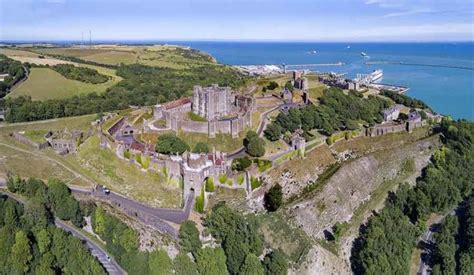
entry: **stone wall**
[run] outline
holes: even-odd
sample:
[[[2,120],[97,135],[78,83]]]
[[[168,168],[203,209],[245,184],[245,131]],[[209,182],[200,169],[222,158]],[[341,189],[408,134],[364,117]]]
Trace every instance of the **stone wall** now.
[[[181,130],[182,130],[186,132],[191,132],[208,134],[209,130],[209,124],[208,122],[188,121],[182,121],[180,122]]]
[[[14,138],[23,143],[33,147],[34,148],[38,150],[41,150],[46,148],[49,147],[49,143],[46,141],[42,143],[38,143],[33,141],[29,139],[17,132],[14,132],[12,135]]]

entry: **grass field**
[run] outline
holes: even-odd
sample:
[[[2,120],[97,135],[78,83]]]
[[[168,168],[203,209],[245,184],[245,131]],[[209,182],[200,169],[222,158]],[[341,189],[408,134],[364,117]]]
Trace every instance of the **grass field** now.
[[[164,207],[180,207],[182,199],[180,186],[167,185],[167,180],[164,175],[154,172],[143,172],[137,165],[131,164],[123,160],[118,159],[114,152],[106,149],[99,149],[99,139],[96,135],[87,140],[84,144],[82,144],[77,155],[70,155],[66,158],[69,163],[84,174],[88,176],[98,183],[103,184],[109,188],[122,194],[138,200],[146,202],[150,205]]]
[[[243,145],[243,139],[246,133],[246,131],[241,132],[239,138],[234,138],[229,134],[217,134],[215,138],[209,138],[207,134],[193,133],[186,133],[181,130],[177,135],[182,139],[192,148],[199,142],[204,142],[209,144],[209,149],[210,147],[211,151],[214,146],[217,151],[227,152],[231,152],[239,148]]]
[[[44,48],[36,49],[35,47],[34,51],[38,53],[50,55],[60,55],[70,57],[74,57],[82,59],[87,61],[91,61],[104,64],[112,65],[116,65],[122,63],[126,64],[130,64],[135,63],[137,58],[135,53],[132,51],[127,51],[106,49],[72,48]]]
[[[318,77],[315,75],[313,75],[309,74],[311,75],[306,75],[306,76],[308,80],[309,90],[308,89],[310,100],[311,98],[313,102],[316,102],[318,98],[322,96],[325,89],[327,88],[326,85],[318,81]]]
[[[86,94],[94,92],[101,93],[105,92],[107,88],[112,86],[122,79],[114,74],[112,70],[94,66],[87,66],[98,70],[98,72],[112,77],[112,79],[102,84],[92,84],[68,79],[52,69],[46,68],[32,68],[28,79],[8,95],[10,97],[29,96],[34,100],[61,99],[71,97],[77,95]]]
[[[39,143],[45,142],[46,140],[44,137],[48,131],[46,130],[29,130],[24,132],[24,136],[33,141]]]
[[[36,52],[51,55],[60,55],[70,57],[74,57],[103,64],[111,65],[140,63],[145,65],[171,68],[176,69],[183,69],[195,66],[214,63],[211,57],[203,53],[199,53],[188,51],[181,47],[169,45],[143,46],[126,46],[104,45],[97,45],[90,48],[79,48],[75,47],[67,48],[51,48],[31,49]]]

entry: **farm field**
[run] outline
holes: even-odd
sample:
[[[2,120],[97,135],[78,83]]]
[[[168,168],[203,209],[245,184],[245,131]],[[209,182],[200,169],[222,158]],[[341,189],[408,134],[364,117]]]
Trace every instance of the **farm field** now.
[[[23,63],[27,63],[41,65],[48,65],[53,66],[59,64],[76,64],[73,62],[62,60],[47,56],[42,56],[40,59],[40,54],[29,51],[0,48],[0,53],[5,55],[12,59],[19,61]]]
[[[100,67],[87,65],[86,67],[96,69],[98,72],[113,77],[108,81],[101,84],[92,84],[68,79],[52,69],[46,68],[31,68],[28,79],[8,95],[9,97],[30,96],[34,100],[62,99],[77,95],[86,94],[94,92],[101,93],[105,92],[107,88],[112,86],[122,79],[115,75],[113,70]]]
[[[136,62],[136,55],[133,51],[113,50],[105,49],[83,48],[44,48],[36,49],[35,47],[34,51],[38,53],[49,55],[60,55],[70,57],[74,57],[89,61],[110,65],[117,65],[121,63],[127,64],[131,64]]]
[[[50,48],[32,49],[34,52],[49,55],[59,55],[78,58],[88,61],[109,65],[129,64],[138,63],[150,66],[165,67],[175,69],[185,69],[193,66],[208,65],[216,61],[210,56],[201,52],[189,50],[183,47],[168,45],[142,46],[127,46],[105,45],[98,45],[91,48],[80,48],[76,47],[66,48]]]

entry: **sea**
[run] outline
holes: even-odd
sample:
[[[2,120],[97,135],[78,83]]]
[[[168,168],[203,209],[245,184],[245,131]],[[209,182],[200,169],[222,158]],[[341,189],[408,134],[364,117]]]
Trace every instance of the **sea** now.
[[[309,66],[302,68],[311,71],[347,73],[347,78],[355,78],[358,73],[369,73],[376,69],[383,69],[383,77],[380,82],[386,84],[400,85],[409,87],[407,95],[424,101],[437,112],[455,119],[462,118],[474,121],[474,42],[438,43],[320,43],[299,42],[297,43],[283,42],[188,42],[180,41],[171,43],[189,46],[207,52],[213,56],[221,63],[232,65],[260,65],[267,64],[279,65],[286,64],[290,70],[292,65],[300,64],[344,63],[344,66]],[[366,62],[392,62],[405,64],[366,64]],[[361,52],[366,53],[366,57],[362,56]]]

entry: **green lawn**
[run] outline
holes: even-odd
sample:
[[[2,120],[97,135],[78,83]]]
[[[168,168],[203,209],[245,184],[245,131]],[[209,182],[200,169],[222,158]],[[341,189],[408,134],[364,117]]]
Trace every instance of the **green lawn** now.
[[[187,115],[190,120],[200,122],[206,122],[207,120],[206,118],[199,116],[199,115],[192,112],[188,112]]]
[[[47,68],[32,68],[28,79],[22,84],[8,95],[9,97],[30,96],[34,100],[61,99],[71,97],[76,95],[92,93],[93,92],[102,93],[121,79],[116,76],[112,76],[112,70],[109,70],[101,68],[97,71],[113,77],[112,79],[102,84],[92,84],[68,79],[51,69]]]
[[[212,150],[213,146],[218,151],[226,152],[230,152],[235,150],[239,148],[243,145],[243,139],[245,135],[246,131],[241,132],[240,136],[234,139],[230,134],[217,134],[215,138],[209,138],[207,134],[195,133],[188,133],[181,131],[177,135],[193,148],[199,142],[204,142],[209,144],[209,148]]]
[[[89,61],[105,64],[113,65],[117,65],[121,63],[127,64],[131,64],[136,62],[136,54],[132,51],[128,51],[109,49],[81,48],[43,48],[41,49],[34,49],[34,51],[39,53],[51,55],[60,55],[70,57],[74,57]]]
[[[160,173],[151,171],[145,172],[138,166],[119,159],[111,150],[99,148],[99,137],[93,136],[88,139],[80,147],[77,155],[68,155],[66,161],[72,166],[79,170],[98,183],[102,184],[113,190],[130,197],[147,203],[151,205],[163,207],[180,207],[182,199],[181,188],[172,184],[167,182],[165,176]]]
[[[39,143],[45,142],[46,140],[44,137],[48,131],[46,130],[28,130],[30,131],[25,131],[24,136],[33,141]]]

